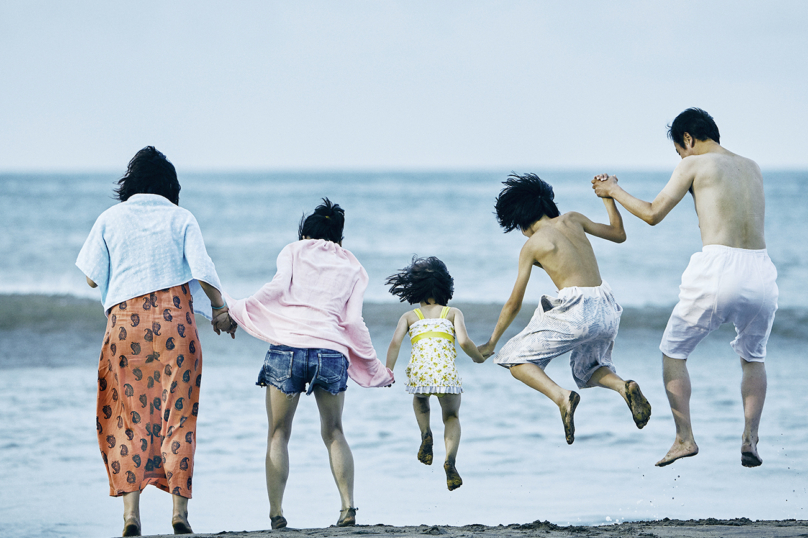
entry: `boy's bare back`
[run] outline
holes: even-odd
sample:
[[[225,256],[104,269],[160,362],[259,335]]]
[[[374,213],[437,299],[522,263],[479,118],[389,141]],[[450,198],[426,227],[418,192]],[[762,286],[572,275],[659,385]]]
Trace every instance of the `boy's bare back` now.
[[[531,263],[544,269],[550,277],[559,290],[568,287],[599,287],[602,282],[597,262],[587,233],[612,241],[621,242],[626,238],[621,223],[619,227],[595,223],[582,214],[575,212],[569,212],[554,218],[543,218],[523,232],[529,238],[523,247],[520,257],[520,266],[523,257],[529,258]],[[616,212],[613,200],[604,200],[611,217]]]

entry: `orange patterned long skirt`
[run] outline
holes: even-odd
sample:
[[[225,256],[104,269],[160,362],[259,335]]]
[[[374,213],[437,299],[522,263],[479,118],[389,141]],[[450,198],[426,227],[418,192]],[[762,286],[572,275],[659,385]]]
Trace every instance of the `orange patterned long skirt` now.
[[[143,490],[149,484],[176,495],[191,499],[199,395],[202,367],[202,355],[192,307],[192,297],[187,284],[147,294],[121,303],[110,310],[98,370],[97,427],[99,444],[110,482],[110,495],[119,496],[125,493]]]

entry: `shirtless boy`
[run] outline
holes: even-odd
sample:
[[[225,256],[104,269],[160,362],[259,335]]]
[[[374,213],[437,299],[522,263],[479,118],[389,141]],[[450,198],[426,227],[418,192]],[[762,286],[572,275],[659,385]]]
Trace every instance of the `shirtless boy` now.
[[[607,283],[601,280],[597,262],[586,233],[618,243],[626,239],[621,217],[613,200],[604,198],[610,224],[598,224],[579,213],[571,212],[561,215],[555,203],[552,187],[534,174],[520,176],[511,174],[496,201],[497,220],[506,233],[517,228],[528,238],[520,252],[517,279],[510,297],[504,306],[489,341],[477,349],[486,357],[492,355],[498,341],[520,310],[533,265],[545,270],[559,290],[557,298],[544,296],[526,328],[506,343],[493,361],[509,370],[514,377],[551,399],[560,409],[567,444],[574,442],[574,412],[580,400],[579,393],[561,388],[543,370],[553,358],[571,351],[570,360],[573,376],[579,388],[598,386],[617,391],[628,404],[637,428],[643,428],[650,418],[651,408],[635,381],[624,381],[617,374],[610,358],[622,310],[615,300]]]
[[[734,322],[737,334],[731,345],[740,358],[743,374],[741,385],[745,422],[741,448],[741,464],[747,467],[759,466],[762,462],[757,449],[759,423],[765,398],[767,383],[764,362],[766,346],[777,306],[776,269],[767,255],[764,237],[764,190],[760,169],[755,162],[730,152],[720,145],[719,131],[712,117],[703,110],[692,108],[681,113],[670,126],[668,135],[681,159],[668,183],[651,203],[645,202],[629,194],[618,185],[616,177],[597,176],[592,182],[596,195],[616,200],[630,212],[650,224],[656,225],[679,203],[688,191],[693,195],[704,249],[694,255],[682,277],[678,302],[670,318],[660,346],[663,356],[663,377],[676,428],[676,438],[670,450],[656,465],[662,467],[684,457],[695,456],[699,451],[692,432],[689,404],[691,386],[686,364],[687,357],[704,337],[725,322]]]

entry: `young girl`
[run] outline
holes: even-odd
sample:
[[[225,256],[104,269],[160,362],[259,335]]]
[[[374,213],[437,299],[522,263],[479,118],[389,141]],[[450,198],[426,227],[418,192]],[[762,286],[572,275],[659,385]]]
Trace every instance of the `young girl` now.
[[[343,433],[342,413],[348,376],[362,387],[390,386],[394,381],[393,374],[378,360],[362,315],[363,296],[368,283],[367,273],[351,252],[341,247],[345,212],[326,198],[313,214],[300,221],[299,240],[286,246],[278,256],[276,276],[252,297],[237,301],[226,296],[232,318],[248,333],[271,344],[258,377],[258,385],[267,387],[266,401],[269,429],[266,463],[266,477],[272,529],[284,528],[287,524],[282,508],[283,495],[289,472],[288,444],[294,415],[301,393],[314,394],[321,419],[321,434],[328,451],[332,472],[342,500],[338,526],[354,526],[356,510],[353,498],[354,465],[351,451]]]
[[[447,479],[447,486],[450,491],[459,488],[463,483],[455,467],[455,462],[461,434],[458,414],[461,401],[462,385],[455,366],[456,351],[454,345],[455,340],[474,362],[481,363],[486,361],[467,334],[462,312],[456,308],[446,306],[453,293],[453,279],[450,275],[445,264],[436,257],[414,258],[409,266],[386,279],[392,294],[411,304],[419,303],[420,307],[406,313],[400,318],[388,350],[386,365],[392,371],[397,360],[403,338],[409,332],[412,345],[411,359],[406,369],[408,392],[414,395],[413,405],[422,440],[417,459],[427,465],[431,465],[433,457],[432,450],[433,439],[430,427],[430,395],[436,395],[441,406],[446,450],[445,470]]]

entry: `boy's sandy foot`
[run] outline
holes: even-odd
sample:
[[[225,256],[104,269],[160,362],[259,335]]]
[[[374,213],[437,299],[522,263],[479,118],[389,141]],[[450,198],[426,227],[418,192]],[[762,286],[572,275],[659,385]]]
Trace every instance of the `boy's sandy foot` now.
[[[340,511],[340,517],[337,523],[337,527],[342,527],[355,526],[356,522],[356,512],[359,508],[351,507]]]
[[[651,406],[642,393],[638,384],[632,380],[625,381],[625,390],[627,402],[632,414],[633,419],[638,429],[642,429],[649,421],[651,414]]]
[[[658,467],[663,467],[669,465],[675,461],[682,458],[694,456],[698,454],[699,450],[695,442],[681,442],[677,440],[665,456],[655,464]]]
[[[571,391],[568,400],[566,408],[561,408],[561,413],[562,421],[564,426],[566,442],[571,445],[574,441],[574,434],[575,430],[574,423],[574,413],[580,401],[580,395],[574,391]]]
[[[124,528],[122,534],[123,537],[136,536],[141,536],[141,530],[139,521],[132,519],[125,522]]]
[[[741,462],[744,467],[756,467],[762,465],[762,460],[759,455],[757,449],[757,440],[744,442],[741,448],[741,456],[742,454]]]
[[[431,432],[428,432],[422,436],[422,442],[417,457],[419,461],[426,465],[431,465],[433,461],[433,453],[432,449],[433,445],[433,438]]]
[[[274,530],[285,528],[287,525],[287,521],[284,516],[280,515],[276,516],[270,516],[271,524],[271,528]]]
[[[463,483],[462,479],[458,473],[456,469],[454,464],[447,461],[444,464],[444,469],[446,474],[447,482],[447,486],[450,491],[454,490],[460,487]]]
[[[177,518],[172,518],[172,524],[173,530],[175,535],[180,534],[193,534],[193,531],[187,519]]]

